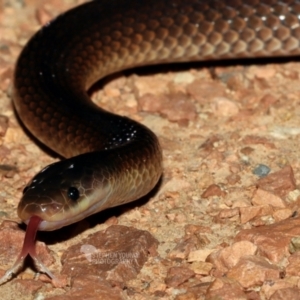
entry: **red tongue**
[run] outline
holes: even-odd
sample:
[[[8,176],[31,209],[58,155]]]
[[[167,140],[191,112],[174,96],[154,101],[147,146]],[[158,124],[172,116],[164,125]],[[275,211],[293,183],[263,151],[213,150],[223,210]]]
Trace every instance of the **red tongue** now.
[[[32,216],[29,221],[27,227],[25,236],[22,249],[15,264],[16,264],[20,261],[24,260],[28,254],[34,259],[37,257],[35,249],[35,239],[38,227],[42,220],[40,217],[36,216]]]
[[[32,216],[29,220],[27,227],[25,236],[22,249],[17,259],[12,268],[6,271],[6,272],[2,278],[0,278],[0,285],[4,283],[10,279],[13,275],[17,273],[22,266],[25,258],[29,254],[34,261],[37,268],[40,271],[47,274],[51,279],[56,279],[54,275],[45,267],[38,257],[36,253],[35,246],[35,239],[38,227],[42,220],[39,216]]]

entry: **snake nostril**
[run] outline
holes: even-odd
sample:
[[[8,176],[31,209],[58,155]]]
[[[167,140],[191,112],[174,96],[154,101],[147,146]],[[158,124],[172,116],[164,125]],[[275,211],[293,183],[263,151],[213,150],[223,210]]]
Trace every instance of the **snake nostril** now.
[[[69,187],[68,192],[67,191],[68,196],[71,200],[75,201],[79,198],[80,194],[78,189],[75,187]]]

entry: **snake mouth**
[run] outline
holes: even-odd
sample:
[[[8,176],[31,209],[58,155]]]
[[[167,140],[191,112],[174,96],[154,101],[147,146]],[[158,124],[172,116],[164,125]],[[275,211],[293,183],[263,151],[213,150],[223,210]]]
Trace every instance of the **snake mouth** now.
[[[32,217],[35,216],[40,218],[40,222],[37,228],[38,231],[50,231],[58,229],[72,223],[75,216],[71,213],[64,210],[64,205],[55,204],[47,205],[39,205],[32,203],[33,204],[28,204],[24,206],[19,205],[18,210],[18,215],[21,220],[27,225],[29,224]]]
[[[37,203],[30,202],[32,203],[28,203],[25,201],[21,201],[18,206],[18,208],[17,212],[20,219],[26,224],[28,224],[32,216],[36,216],[40,218],[42,220],[41,221],[38,227],[38,230],[42,230],[45,226],[44,224],[51,220],[56,221],[58,221],[62,219],[61,215],[64,213],[64,205],[56,202],[49,203],[45,204]]]
[[[66,210],[64,205],[57,202],[53,202],[50,204],[44,205],[31,203],[29,204],[25,204],[21,201],[18,207],[18,215],[23,222],[27,225],[30,221],[33,216],[36,216],[40,218],[40,222],[38,226],[37,230],[42,231],[52,231],[77,222],[82,220],[94,213],[104,210],[110,206],[107,202],[107,198],[111,194],[104,189],[102,190],[103,194],[99,201],[99,194],[95,194],[93,198],[87,199],[80,204]]]
[[[55,221],[50,221],[42,219],[41,220],[37,228],[38,231],[51,231],[62,228],[63,227],[67,225],[69,225],[73,223],[71,219],[68,223],[68,219],[66,219]],[[29,224],[32,217],[31,217],[26,220],[23,220],[23,222],[27,225]]]

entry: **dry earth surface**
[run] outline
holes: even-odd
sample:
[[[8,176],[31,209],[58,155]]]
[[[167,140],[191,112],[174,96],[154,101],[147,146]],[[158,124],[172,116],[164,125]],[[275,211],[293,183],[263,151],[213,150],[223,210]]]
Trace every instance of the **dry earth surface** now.
[[[193,64],[151,68],[121,73],[105,81],[93,94],[93,99],[100,105],[119,114],[128,116],[150,127],[158,136],[164,151],[164,174],[159,187],[149,196],[130,205],[105,211],[80,222],[57,231],[38,234],[38,251],[42,260],[57,277],[59,282],[52,282],[47,276],[37,273],[30,259],[26,260],[24,268],[19,274],[0,288],[1,299],[253,299],[299,299],[300,285],[300,219],[298,211],[300,200],[299,136],[300,132],[300,64],[294,60],[279,61],[273,60],[234,62],[224,64]],[[12,265],[21,248],[25,231],[15,211],[25,185],[35,173],[58,158],[38,145],[24,130],[16,118],[11,99],[12,76],[17,57],[24,45],[38,28],[60,13],[83,2],[78,0],[18,0],[0,0],[0,222],[0,276]]]

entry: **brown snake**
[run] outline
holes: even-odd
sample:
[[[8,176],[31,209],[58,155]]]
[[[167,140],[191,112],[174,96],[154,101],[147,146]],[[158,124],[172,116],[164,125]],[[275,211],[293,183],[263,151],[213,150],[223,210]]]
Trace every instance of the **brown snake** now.
[[[218,0],[214,1],[192,0],[102,0],[88,3],[67,12],[42,28],[28,43],[20,55],[15,69],[13,99],[16,110],[22,122],[38,139],[67,159],[48,166],[35,176],[26,187],[18,208],[18,215],[28,226],[23,249],[14,267],[8,271],[0,283],[6,282],[20,266],[22,259],[29,253],[41,269],[53,278],[52,274],[43,266],[36,256],[33,242],[37,230],[53,230],[78,221],[101,210],[132,201],[148,193],[157,184],[162,172],[162,155],[157,136],[146,127],[125,117],[117,116],[98,107],[90,101],[86,91],[97,81],[107,75],[128,68],[154,64],[235,58],[295,55],[300,53],[299,41],[300,35],[300,1],[292,0],[277,1],[273,0]]]

